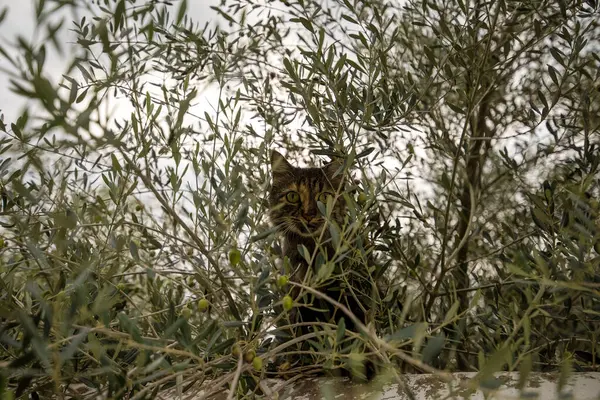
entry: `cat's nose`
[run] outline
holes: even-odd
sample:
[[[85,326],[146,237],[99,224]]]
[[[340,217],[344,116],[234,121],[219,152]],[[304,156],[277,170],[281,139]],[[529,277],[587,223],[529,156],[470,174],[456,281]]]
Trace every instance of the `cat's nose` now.
[[[310,222],[316,218],[316,213],[314,212],[308,211],[310,212],[303,212],[302,215],[304,219],[308,222]]]

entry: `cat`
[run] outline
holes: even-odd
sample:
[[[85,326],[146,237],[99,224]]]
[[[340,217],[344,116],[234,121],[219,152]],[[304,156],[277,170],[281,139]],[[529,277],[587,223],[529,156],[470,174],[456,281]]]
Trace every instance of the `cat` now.
[[[371,257],[352,257],[357,253],[366,254],[359,235],[355,238],[343,238],[345,245],[342,251],[346,257],[340,257],[340,239],[335,247],[331,231],[343,232],[343,227],[348,226],[346,180],[342,161],[335,160],[324,166],[303,168],[293,166],[277,150],[271,153],[272,184],[269,195],[269,216],[272,223],[283,236],[283,254],[292,270],[290,276],[290,281],[310,285],[304,278],[319,276],[319,268],[333,267],[328,278],[314,288],[343,304],[366,326],[369,321],[369,312],[378,302],[380,294],[367,268],[374,263]],[[301,290],[294,285],[290,294],[297,303],[289,314],[289,322],[326,322],[338,324],[343,317],[346,329],[354,330],[356,327],[352,320],[329,302],[306,292],[300,298]],[[315,327],[303,325],[297,330],[296,335],[313,331]],[[331,208],[330,218],[326,218],[322,212],[328,204]],[[343,261],[333,263],[334,257]],[[362,251],[351,247],[356,244]]]

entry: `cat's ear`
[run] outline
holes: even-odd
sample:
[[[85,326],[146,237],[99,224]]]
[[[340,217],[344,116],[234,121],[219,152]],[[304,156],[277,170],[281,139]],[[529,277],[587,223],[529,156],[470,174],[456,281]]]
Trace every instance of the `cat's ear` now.
[[[277,175],[286,174],[293,172],[293,166],[285,159],[286,158],[274,149],[271,154],[271,163],[272,171],[273,175]]]
[[[331,159],[333,160],[321,168],[325,171],[325,174],[330,178],[337,178],[342,176],[344,171],[343,171],[342,167],[344,166],[344,162],[343,158],[340,158],[336,157]]]

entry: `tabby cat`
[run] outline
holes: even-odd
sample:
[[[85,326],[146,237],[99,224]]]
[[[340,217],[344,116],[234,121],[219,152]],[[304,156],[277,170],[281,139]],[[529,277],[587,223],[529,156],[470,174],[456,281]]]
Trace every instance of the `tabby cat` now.
[[[348,223],[348,219],[344,195],[345,181],[341,161],[334,161],[322,167],[302,168],[292,166],[279,152],[273,150],[271,158],[272,174],[273,181],[269,197],[271,221],[283,235],[283,254],[289,261],[292,270],[290,279],[295,282],[303,282],[308,275],[319,276],[319,268],[335,267],[327,279],[315,288],[347,306],[361,322],[366,325],[369,312],[377,302],[377,288],[364,264],[365,256],[355,263],[357,257],[352,257],[359,252],[364,256],[365,252],[359,237],[355,239],[343,238],[346,243],[351,243],[354,248],[336,249],[331,232],[340,232]],[[299,299],[300,290],[296,286],[291,293],[293,300],[298,300],[301,305],[294,308],[290,316],[293,322],[326,322],[339,323],[342,316],[347,329],[353,329],[354,325],[350,319],[329,302],[309,294],[305,294]],[[326,218],[321,214],[328,202],[332,206],[330,219]],[[310,331],[310,328],[301,330],[301,334]],[[345,261],[337,262],[340,258]]]

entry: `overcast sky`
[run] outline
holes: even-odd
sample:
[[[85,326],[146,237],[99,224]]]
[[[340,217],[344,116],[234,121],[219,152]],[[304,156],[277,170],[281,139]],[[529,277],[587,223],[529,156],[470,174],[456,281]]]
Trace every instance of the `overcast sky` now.
[[[15,44],[17,36],[21,36],[27,40],[38,44],[43,37],[43,32],[36,32],[34,8],[35,0],[0,0],[0,9],[8,8],[8,15],[0,25],[0,45],[6,50],[12,50],[11,44]],[[4,115],[4,123],[14,122],[26,105],[25,99],[11,92],[9,79],[6,70],[15,71],[1,54],[0,57],[0,113]],[[64,45],[65,56],[61,56],[55,52],[50,52],[47,56],[44,70],[52,79],[55,84],[60,78],[66,67],[66,63],[70,61],[70,45],[74,40],[74,35],[69,33],[73,20],[80,19],[83,15],[75,16],[66,9],[61,15],[65,16],[66,20],[61,38]],[[216,13],[209,7],[213,5],[218,5],[219,0],[193,0],[188,2],[188,17],[202,26],[215,17]],[[176,2],[172,15],[176,14],[178,6]],[[49,45],[48,50],[54,48]]]
[[[36,32],[35,23],[34,5],[37,0],[0,0],[0,9],[8,5],[9,13],[5,20],[0,26],[0,42],[4,48],[8,47],[6,43],[15,43],[15,39],[20,35],[27,40],[39,44],[43,36],[41,32]],[[72,15],[69,8],[65,8],[64,14],[66,21],[61,42],[65,45],[65,56],[60,56],[55,53],[48,54],[44,72],[55,84],[59,82],[73,56],[73,51],[70,46],[76,41],[76,36],[68,30],[73,26],[72,20],[79,21],[83,15]],[[5,71],[7,64],[6,60],[0,55],[0,111],[4,116],[4,122],[8,124],[16,121],[26,104],[25,99],[10,92],[10,86],[9,79]],[[188,0],[188,17],[198,25],[202,27],[207,22],[216,22],[217,14],[209,7],[218,5],[220,0]],[[195,116],[202,115],[206,112],[210,115],[215,115],[219,98],[218,88],[204,88],[193,101],[191,110]],[[115,99],[111,99],[109,113],[111,121],[128,119],[132,110],[130,101],[123,95]],[[386,167],[393,169],[400,164],[397,159],[386,160]],[[174,19],[179,7],[177,0],[171,11],[171,18]],[[241,126],[254,123],[242,116]],[[188,116],[184,123],[198,123],[193,118]],[[76,72],[70,72],[73,77],[82,81]],[[35,110],[30,110],[30,115],[36,115]],[[157,75],[158,80],[167,78]],[[146,90],[152,90],[152,86],[147,86]],[[52,50],[53,46],[48,46],[48,50]],[[295,121],[300,125],[302,120]],[[421,150],[416,148],[419,155]],[[14,67],[8,68],[14,71]],[[302,161],[299,165],[305,165]],[[260,126],[255,127],[260,130]]]

